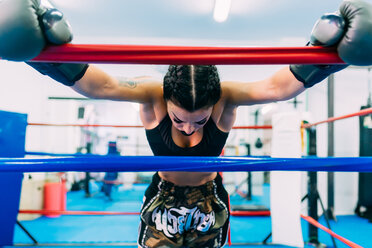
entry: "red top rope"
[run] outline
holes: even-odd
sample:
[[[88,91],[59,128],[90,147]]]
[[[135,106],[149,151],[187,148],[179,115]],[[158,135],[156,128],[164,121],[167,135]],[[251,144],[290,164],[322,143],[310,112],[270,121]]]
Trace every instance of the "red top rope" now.
[[[67,44],[59,46],[49,46],[45,48],[43,52],[31,61],[48,62],[98,63],[133,64],[184,64],[215,65],[254,64],[258,65],[265,64],[342,64],[344,63],[339,57],[335,48],[315,47],[263,47],[259,48],[255,47],[195,47],[173,46],[126,45],[99,45]]]

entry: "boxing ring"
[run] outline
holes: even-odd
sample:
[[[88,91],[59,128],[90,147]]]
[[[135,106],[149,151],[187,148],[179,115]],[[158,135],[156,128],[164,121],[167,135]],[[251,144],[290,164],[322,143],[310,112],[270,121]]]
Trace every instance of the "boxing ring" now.
[[[27,172],[62,172],[66,171],[113,172],[168,171],[201,171],[205,172],[224,171],[303,171],[362,172],[372,172],[372,157],[329,157],[325,158],[313,157],[294,158],[288,157],[282,158],[278,157],[266,158],[232,157],[179,157],[129,156],[125,157],[117,156],[95,156],[40,158],[21,158],[26,153],[22,151],[11,158],[0,158],[0,174],[5,175],[13,175],[20,182],[21,174]],[[142,64],[227,64],[233,65],[248,64],[343,64],[335,49],[318,47],[258,48],[187,47],[163,46],[109,45],[78,45],[68,44],[61,46],[54,46],[48,47],[37,57],[32,61],[41,62],[91,63]],[[110,212],[66,211],[52,211],[51,213],[66,215],[138,215],[134,212]],[[87,127],[121,127],[142,128],[141,126],[107,125],[58,124],[48,123],[26,123],[25,126],[64,126]],[[305,129],[321,124],[352,117],[372,114],[372,107],[359,112],[340,117],[336,117],[316,123],[305,124],[301,127]],[[322,226],[310,217],[301,215],[302,218],[324,230],[334,237],[351,247],[362,247],[334,233],[327,228]],[[271,126],[240,126],[233,129],[271,129]],[[47,214],[41,210],[21,210],[17,209],[16,213]],[[1,240],[0,245],[12,245],[11,239]],[[232,216],[245,216],[244,213],[232,212]],[[24,147],[24,141],[20,146]]]

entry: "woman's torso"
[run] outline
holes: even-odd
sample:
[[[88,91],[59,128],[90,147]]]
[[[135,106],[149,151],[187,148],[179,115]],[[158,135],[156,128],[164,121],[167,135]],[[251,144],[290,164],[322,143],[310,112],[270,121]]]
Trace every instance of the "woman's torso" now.
[[[140,116],[146,131],[147,138],[155,156],[219,156],[225,143],[229,131],[235,119],[235,110],[232,110],[231,113],[227,113],[223,103],[223,95],[218,103],[214,107],[210,119],[202,129],[192,136],[184,136],[179,134],[172,124],[168,116],[166,103],[163,99],[161,90],[158,91],[159,96],[152,104],[141,104],[140,112]],[[216,172],[159,172],[159,176],[165,180],[181,186],[194,186],[201,185],[216,178]],[[220,127],[221,121],[224,123]]]
[[[209,119],[203,128],[194,137],[195,141],[192,140],[193,137],[189,137],[191,140],[186,140],[182,142],[182,136],[175,135],[176,131],[168,115],[166,115],[156,128],[146,130],[146,135],[150,146],[155,156],[219,156],[221,153],[227,139],[228,133],[219,130],[212,119]],[[186,185],[195,186],[203,184],[214,179],[217,173],[203,172],[159,172],[160,177],[175,184],[184,186]],[[174,141],[178,138],[178,142]]]

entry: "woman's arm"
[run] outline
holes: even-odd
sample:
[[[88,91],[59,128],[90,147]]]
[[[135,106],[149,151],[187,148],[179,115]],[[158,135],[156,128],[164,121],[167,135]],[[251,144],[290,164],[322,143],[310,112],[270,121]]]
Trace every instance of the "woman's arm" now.
[[[75,91],[89,98],[136,102],[143,103],[151,103],[155,97],[158,97],[162,90],[161,83],[146,77],[130,79],[118,79],[110,76],[95,66],[90,65],[83,77],[75,83],[72,87]]]
[[[260,104],[291,99],[299,94],[305,90],[303,83],[297,80],[291,72],[288,67],[282,69],[276,73],[272,76],[264,80],[250,83],[234,82],[222,82],[222,88],[226,95],[226,103],[234,106],[245,105]]]

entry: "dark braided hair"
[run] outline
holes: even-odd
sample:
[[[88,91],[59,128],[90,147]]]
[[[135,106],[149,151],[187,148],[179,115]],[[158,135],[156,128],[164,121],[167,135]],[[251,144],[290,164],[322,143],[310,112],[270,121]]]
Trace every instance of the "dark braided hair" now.
[[[164,100],[170,100],[174,103],[190,112],[192,112],[203,108],[212,106],[217,103],[220,98],[221,94],[220,80],[216,66],[212,65],[170,65],[167,73],[164,78]]]

